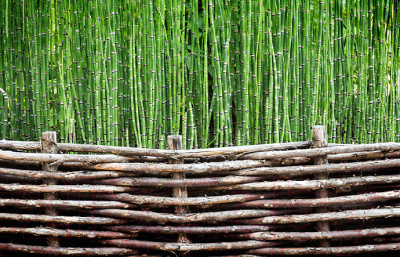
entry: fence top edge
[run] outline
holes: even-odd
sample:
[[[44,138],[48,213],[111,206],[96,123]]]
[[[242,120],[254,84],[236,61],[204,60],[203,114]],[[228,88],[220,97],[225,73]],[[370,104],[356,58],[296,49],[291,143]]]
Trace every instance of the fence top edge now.
[[[234,155],[255,152],[278,150],[285,150],[303,148],[308,148],[312,146],[312,143],[309,139],[309,141],[286,143],[284,143],[239,146],[201,149],[185,150],[169,150],[155,149],[141,148],[117,146],[94,145],[84,144],[58,143],[57,146],[61,152],[80,152],[103,153],[108,153],[120,155],[143,156],[149,156],[169,158],[198,157],[203,157],[221,155]],[[7,150],[17,150],[40,151],[40,142],[30,141],[12,141],[0,140],[0,149]]]

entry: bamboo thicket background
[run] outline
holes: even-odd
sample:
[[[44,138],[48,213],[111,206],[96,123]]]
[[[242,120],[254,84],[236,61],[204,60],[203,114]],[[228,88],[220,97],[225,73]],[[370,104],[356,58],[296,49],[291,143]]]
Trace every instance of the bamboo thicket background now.
[[[230,0],[80,1],[38,1],[0,0],[0,86],[3,90],[0,99],[1,138],[17,140],[37,140],[43,131],[54,130],[60,135],[59,142],[85,143],[160,148],[166,148],[166,137],[171,134],[182,134],[184,149],[311,140],[311,126],[321,123],[328,126],[329,142],[348,143],[400,141],[399,90],[399,3],[395,0],[345,0],[341,1],[273,0],[244,1]]]

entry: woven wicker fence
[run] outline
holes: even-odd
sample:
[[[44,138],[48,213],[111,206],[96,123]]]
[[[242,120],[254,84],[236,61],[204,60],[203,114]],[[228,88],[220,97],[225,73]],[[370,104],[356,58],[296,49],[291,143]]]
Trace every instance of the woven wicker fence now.
[[[169,136],[168,141],[169,150],[165,150],[74,144],[56,144],[56,132],[44,132],[39,142],[0,141],[0,253],[4,256],[15,256],[17,251],[23,255],[122,256],[194,256],[339,255],[396,250],[400,249],[400,176],[398,170],[400,166],[400,143],[353,145],[326,144],[325,126],[314,126],[313,140],[304,142],[192,150],[182,150],[181,136]]]

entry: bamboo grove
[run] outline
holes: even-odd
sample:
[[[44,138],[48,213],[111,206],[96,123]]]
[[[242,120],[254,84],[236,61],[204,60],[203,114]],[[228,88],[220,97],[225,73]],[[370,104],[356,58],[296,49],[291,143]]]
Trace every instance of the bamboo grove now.
[[[0,139],[37,140],[43,131],[54,130],[60,135],[59,142],[67,142],[159,148],[166,148],[168,134],[183,134],[184,149],[310,140],[313,125],[322,124],[328,127],[329,142],[348,143],[400,141],[399,87],[400,79],[399,55],[400,43],[400,23],[399,4],[397,0],[323,0],[319,1],[303,0],[138,0],[48,1],[0,0]]]

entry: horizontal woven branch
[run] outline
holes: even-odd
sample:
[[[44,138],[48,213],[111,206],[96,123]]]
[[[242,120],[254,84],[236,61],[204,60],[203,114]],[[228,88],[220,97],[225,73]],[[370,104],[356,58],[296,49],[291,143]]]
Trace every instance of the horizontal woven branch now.
[[[151,149],[127,147],[105,146],[98,145],[76,144],[58,143],[57,146],[63,152],[80,152],[103,153],[131,156],[149,156],[169,158],[200,158],[210,156],[235,156],[243,153],[264,151],[293,149],[300,148],[308,148],[312,146],[312,141],[305,141],[303,142],[283,143],[241,146],[203,149],[187,150],[167,150]],[[39,142],[9,141],[2,140],[0,143],[0,149],[37,151],[41,150],[41,146]]]
[[[400,249],[400,243],[392,243],[390,244],[383,244],[365,245],[355,246],[333,247],[315,247],[293,248],[263,248],[252,250],[245,252],[248,254],[255,254],[256,256],[271,255],[343,255],[364,253],[371,252],[380,252],[398,250]],[[234,257],[234,254],[229,256]]]
[[[15,252],[20,252],[38,254],[44,254],[54,256],[66,255],[69,256],[97,256],[116,255],[120,256],[129,254],[132,255],[141,254],[141,251],[130,249],[123,248],[119,247],[89,248],[85,248],[67,247],[63,248],[51,247],[40,246],[26,245],[6,243],[0,243],[0,250],[3,250]]]

